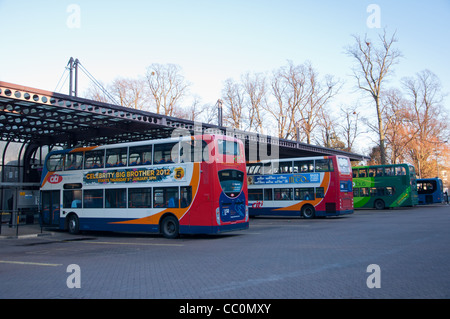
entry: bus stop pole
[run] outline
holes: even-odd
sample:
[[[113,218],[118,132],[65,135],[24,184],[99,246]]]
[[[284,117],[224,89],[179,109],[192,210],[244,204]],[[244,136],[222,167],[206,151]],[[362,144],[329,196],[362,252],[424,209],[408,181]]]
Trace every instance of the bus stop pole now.
[[[14,216],[13,220],[15,220],[16,234],[16,236],[18,236],[19,222],[19,214],[17,210],[16,209],[13,213],[13,218]]]

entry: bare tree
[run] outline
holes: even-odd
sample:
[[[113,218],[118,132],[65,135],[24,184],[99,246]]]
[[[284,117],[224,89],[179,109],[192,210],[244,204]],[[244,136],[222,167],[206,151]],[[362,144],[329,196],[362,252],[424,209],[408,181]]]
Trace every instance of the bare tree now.
[[[337,125],[340,129],[344,138],[346,146],[344,150],[349,152],[353,152],[353,145],[360,131],[358,126],[359,122],[359,112],[357,112],[357,107],[353,106],[354,107],[340,107],[340,114],[341,114],[339,122]]]
[[[317,144],[322,145],[327,148],[331,148],[334,140],[338,137],[337,136],[335,128],[338,127],[337,119],[333,116],[329,110],[322,109],[321,111],[319,124],[320,130],[320,135],[316,139]]]
[[[85,98],[100,102],[107,103],[115,103],[115,101],[111,100],[111,99],[104,90],[104,86],[102,82],[98,82],[101,86],[101,88],[97,85],[95,83],[91,82],[90,86],[89,86],[84,94]]]
[[[385,81],[391,70],[392,66],[397,63],[401,53],[393,47],[397,40],[394,33],[389,39],[385,29],[383,34],[379,36],[380,44],[378,45],[367,38],[367,34],[362,40],[359,36],[354,35],[355,45],[348,47],[346,51],[348,55],[356,59],[357,65],[353,70],[354,77],[356,78],[358,87],[367,93],[373,98],[376,107],[381,161],[382,165],[386,163],[386,158],[384,125],[382,112],[381,99],[383,92],[383,86]]]
[[[300,123],[304,123],[303,129],[306,136],[306,142],[310,144],[313,131],[320,125],[321,120],[320,115],[324,113],[324,109],[329,100],[333,98],[338,92],[340,88],[339,81],[335,80],[333,76],[327,74],[323,80],[321,80],[317,71],[312,66],[308,61],[305,65],[307,72],[306,77],[307,75],[309,94],[304,106],[299,108],[300,114]]]
[[[387,153],[390,153],[390,162],[394,164],[404,161],[407,150],[411,143],[416,137],[418,130],[412,125],[414,121],[414,115],[411,111],[408,101],[404,99],[401,92],[395,89],[391,89],[386,92],[383,97],[382,101],[384,108],[385,135],[388,145],[386,149]]]
[[[190,85],[181,74],[181,67],[177,65],[171,64],[161,65],[163,64],[153,64],[148,67],[146,76],[148,88],[152,97],[153,97],[156,105],[156,113],[171,116],[173,116],[178,102],[180,102],[186,94]]]
[[[218,114],[217,108],[217,104],[207,103],[202,106],[201,117],[201,122],[206,123],[213,124],[217,124]]]
[[[250,73],[247,73],[242,77],[243,87],[247,97],[246,108],[248,112],[248,129],[259,133],[264,134],[263,122],[264,112],[263,107],[266,103],[266,80],[264,74],[258,74],[250,75]]]
[[[227,79],[225,82],[225,86],[222,92],[222,96],[224,104],[224,115],[223,115],[225,123],[228,126],[237,129],[243,129],[242,125],[244,120],[243,116],[244,104],[244,92],[240,84],[236,82],[232,79]]]
[[[145,88],[145,79],[132,79],[121,77],[114,79],[111,85],[108,86],[109,90],[108,90],[118,102],[122,106],[141,110],[148,109],[151,103]]]
[[[409,77],[402,80],[410,105],[411,111],[414,117],[412,122],[417,132],[417,137],[410,143],[409,152],[409,156],[415,164],[419,177],[431,177],[433,174],[435,162],[429,160],[430,156],[438,151],[448,139],[448,118],[442,110],[442,103],[444,96],[441,90],[442,86],[439,80],[435,74],[428,70],[424,70],[416,74],[416,77]]]
[[[201,99],[198,95],[193,95],[191,105],[184,108],[176,108],[174,111],[173,116],[193,121],[209,123],[213,123],[214,120],[217,120],[217,113],[214,105],[206,104],[202,104]]]
[[[322,80],[318,73],[312,66],[309,61],[301,65],[294,65],[290,60],[287,66],[282,67],[274,72],[271,81],[272,94],[275,99],[275,103],[264,106],[266,110],[278,123],[279,137],[286,138],[296,138],[300,140],[306,139],[307,144],[311,143],[313,132],[319,125],[322,120],[321,118],[322,110],[329,101],[339,91],[339,82],[335,80],[332,76],[326,75]]]
[[[299,120],[298,115],[300,112],[300,108],[304,106],[309,93],[307,86],[306,69],[304,65],[295,66],[290,60],[287,66],[282,67],[273,72],[271,82],[272,94],[275,99],[275,103],[265,106],[266,111],[278,122],[278,136],[281,138],[292,138],[296,136],[296,128]]]

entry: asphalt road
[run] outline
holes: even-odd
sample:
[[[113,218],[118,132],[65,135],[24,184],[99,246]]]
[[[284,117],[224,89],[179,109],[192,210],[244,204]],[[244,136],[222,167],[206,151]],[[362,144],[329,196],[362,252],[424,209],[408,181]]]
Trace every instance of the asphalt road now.
[[[362,298],[450,298],[450,206],[444,205],[429,206],[381,211],[361,210],[343,217],[309,220],[298,218],[255,218],[250,220],[250,230],[211,236],[186,236],[172,241],[156,235],[91,232],[76,236],[57,231],[45,236],[22,239],[0,239],[0,298],[125,298],[200,299],[204,298],[237,299]]]

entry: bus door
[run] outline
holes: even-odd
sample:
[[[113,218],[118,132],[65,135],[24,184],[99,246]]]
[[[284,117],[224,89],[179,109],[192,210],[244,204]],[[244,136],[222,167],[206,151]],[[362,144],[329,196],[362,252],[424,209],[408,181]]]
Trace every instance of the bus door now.
[[[52,226],[58,226],[60,219],[60,190],[54,190],[50,191],[41,191],[41,207],[42,221],[43,225]]]

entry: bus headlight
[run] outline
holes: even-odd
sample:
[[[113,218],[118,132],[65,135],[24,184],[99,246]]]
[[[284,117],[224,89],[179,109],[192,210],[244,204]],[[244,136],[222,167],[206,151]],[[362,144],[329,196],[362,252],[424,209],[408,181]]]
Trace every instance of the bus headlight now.
[[[216,221],[218,225],[221,225],[220,214],[220,209],[218,206],[216,209]]]
[[[247,222],[249,219],[249,210],[247,205],[245,205],[245,221]]]

